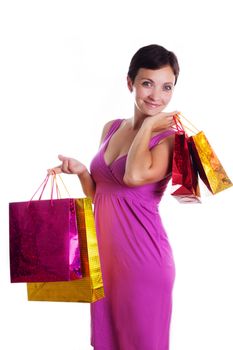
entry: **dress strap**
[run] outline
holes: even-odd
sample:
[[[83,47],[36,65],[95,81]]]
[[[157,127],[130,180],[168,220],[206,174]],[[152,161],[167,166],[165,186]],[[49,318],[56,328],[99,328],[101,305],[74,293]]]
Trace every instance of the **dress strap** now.
[[[168,130],[167,130],[163,132],[152,137],[149,144],[149,149],[151,149],[155,146],[163,139],[176,133],[176,130],[170,129]]]
[[[104,142],[113,135],[120,126],[123,121],[123,119],[117,119],[113,121],[110,127],[103,140],[103,142]]]

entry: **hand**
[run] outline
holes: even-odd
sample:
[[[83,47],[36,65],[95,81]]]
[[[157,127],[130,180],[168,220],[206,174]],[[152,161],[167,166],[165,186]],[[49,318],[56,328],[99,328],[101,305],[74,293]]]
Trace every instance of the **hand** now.
[[[82,163],[77,160],[73,158],[66,157],[61,155],[58,156],[59,160],[63,163],[61,165],[48,170],[48,174],[52,175],[53,173],[58,174],[62,172],[64,173],[71,174],[75,174],[80,175],[84,173],[87,169]]]
[[[153,116],[150,116],[145,119],[143,123],[145,123],[150,126],[153,132],[157,132],[165,130],[170,128],[175,125],[174,116],[178,114],[180,112],[176,111],[172,111],[174,112],[167,113],[165,112],[161,112]]]

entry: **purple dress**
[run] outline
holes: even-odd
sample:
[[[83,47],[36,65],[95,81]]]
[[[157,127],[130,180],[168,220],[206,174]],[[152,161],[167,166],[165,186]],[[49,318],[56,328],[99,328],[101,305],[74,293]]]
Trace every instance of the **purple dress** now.
[[[94,202],[95,218],[100,258],[104,282],[105,298],[91,304],[91,344],[95,350],[169,350],[169,332],[172,308],[172,292],[175,275],[175,269],[172,250],[169,243],[168,238],[161,221],[158,209],[159,203],[169,180],[170,176],[156,183],[133,187],[129,187],[123,183],[123,178],[126,160],[126,156],[119,157],[108,166],[105,161],[104,153],[111,137],[121,125],[123,119],[117,119],[112,124],[97,154],[91,162],[91,173],[96,184],[96,192]],[[153,137],[150,142],[150,149],[156,146],[161,139],[172,134],[174,130],[168,130]]]

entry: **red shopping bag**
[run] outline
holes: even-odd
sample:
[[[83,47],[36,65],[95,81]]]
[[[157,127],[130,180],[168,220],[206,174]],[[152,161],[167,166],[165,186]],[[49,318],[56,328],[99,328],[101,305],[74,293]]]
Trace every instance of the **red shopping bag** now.
[[[198,181],[198,175],[193,163],[190,152],[188,141],[188,136],[183,130],[179,130],[175,135],[173,156],[172,169],[172,194],[179,202],[200,203],[200,193]]]
[[[10,224],[9,228],[10,238],[10,264],[11,282],[42,282],[65,281],[73,280],[82,277],[80,257],[79,239],[76,216],[75,199],[68,198],[64,199],[59,199],[41,200],[42,192],[38,200],[32,200],[28,202],[9,203],[9,216]],[[43,182],[44,190],[49,178],[49,174]],[[52,183],[54,184],[54,174]]]

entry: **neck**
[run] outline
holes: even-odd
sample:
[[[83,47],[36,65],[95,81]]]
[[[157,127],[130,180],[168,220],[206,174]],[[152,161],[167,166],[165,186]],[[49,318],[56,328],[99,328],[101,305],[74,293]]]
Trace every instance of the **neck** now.
[[[139,130],[143,122],[147,117],[148,116],[144,114],[139,111],[136,107],[135,105],[134,110],[134,114],[132,118],[130,119],[130,123],[132,127],[132,129],[136,131],[137,130]]]

